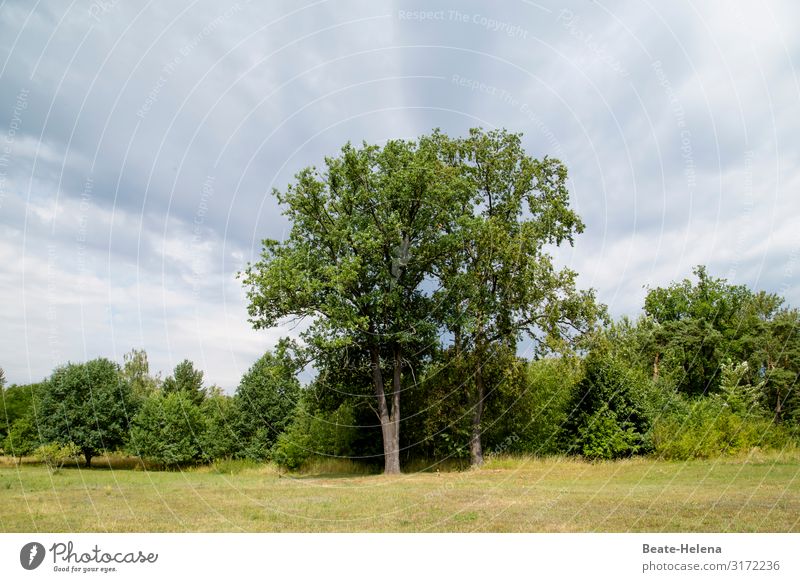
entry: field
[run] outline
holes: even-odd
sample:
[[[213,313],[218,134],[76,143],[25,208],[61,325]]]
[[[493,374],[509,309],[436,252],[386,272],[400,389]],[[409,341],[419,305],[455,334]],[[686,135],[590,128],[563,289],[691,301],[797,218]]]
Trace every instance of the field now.
[[[44,465],[0,463],[0,530],[4,532],[43,531],[63,532],[214,531],[279,532],[680,532],[793,532],[800,531],[800,455],[795,453],[753,454],[743,458],[682,462],[636,459],[595,464],[564,458],[533,459],[519,458],[493,459],[480,471],[407,473],[395,478],[355,473],[354,467],[341,463],[322,464],[303,475],[280,474],[274,467],[230,463],[173,472],[101,468],[64,468],[52,473]]]

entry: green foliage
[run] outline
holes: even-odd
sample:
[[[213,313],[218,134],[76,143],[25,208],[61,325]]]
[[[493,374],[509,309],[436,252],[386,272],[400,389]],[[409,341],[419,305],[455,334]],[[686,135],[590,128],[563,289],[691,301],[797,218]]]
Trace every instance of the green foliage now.
[[[250,320],[256,328],[269,327],[285,316],[314,317],[314,323],[305,334],[306,344],[317,353],[350,346],[371,358],[367,380],[373,381],[374,406],[382,426],[386,472],[399,472],[400,404],[403,387],[409,383],[407,362],[417,365],[433,345],[447,306],[433,301],[431,281],[436,277],[439,258],[456,252],[460,241],[454,233],[472,194],[460,169],[451,162],[456,153],[454,142],[437,131],[416,141],[391,140],[381,147],[365,144],[359,148],[346,144],[338,157],[326,159],[324,173],[309,167],[296,175],[296,182],[277,196],[293,226],[288,238],[281,242],[265,240],[261,260],[244,271],[244,283],[248,290]]]
[[[766,321],[757,320],[750,328],[754,331],[748,335],[750,340],[748,358],[752,364],[750,368],[756,379],[763,381],[764,404],[772,411],[776,420],[797,424],[800,423],[800,390],[798,390],[798,379],[800,375],[800,313],[795,309],[785,309],[778,312],[770,319]]]
[[[518,341],[524,336],[531,338],[538,355],[555,350],[569,350],[603,315],[604,309],[596,303],[593,292],[578,291],[575,284],[577,273],[568,269],[557,270],[545,248],[572,242],[574,235],[583,231],[583,224],[569,205],[566,168],[559,160],[548,158],[537,160],[526,154],[521,143],[521,136],[503,130],[487,131],[472,129],[468,138],[457,141],[457,164],[473,194],[471,203],[453,234],[458,243],[452,253],[443,256],[438,270],[441,281],[440,303],[448,306],[445,321],[454,338],[454,349],[472,363],[469,375],[474,381],[463,384],[470,393],[471,420],[470,445],[473,465],[482,463],[483,413],[507,382],[502,377],[491,382],[486,373],[500,351],[515,352]]]
[[[162,393],[145,400],[132,422],[129,449],[135,454],[170,468],[194,463],[202,459],[202,440],[205,424],[200,408],[185,390],[168,393]]]
[[[644,311],[654,324],[649,347],[655,375],[665,371],[675,379],[678,390],[692,395],[712,393],[719,387],[720,363],[731,356],[744,361],[750,358],[753,345],[759,343],[754,337],[760,334],[761,323],[773,317],[782,301],[778,296],[761,293],[754,293],[742,285],[730,285],[725,280],[711,277],[703,266],[699,266],[693,271],[697,279],[696,284],[687,279],[664,288],[651,289],[645,299]]]
[[[629,456],[637,453],[641,450],[643,442],[643,436],[630,422],[608,407],[603,407],[590,414],[585,415],[577,426],[577,432],[574,445],[578,453],[589,459],[612,459]]]
[[[457,243],[449,254],[443,256],[437,268],[442,284],[441,303],[447,306],[445,321],[455,337],[456,348],[495,351],[498,345],[514,346],[520,337],[528,334],[538,352],[562,348],[569,338],[589,330],[603,313],[592,292],[578,291],[575,286],[576,273],[568,269],[557,270],[545,249],[567,242],[571,244],[575,235],[583,231],[583,222],[569,206],[566,168],[559,160],[547,157],[537,160],[526,154],[521,143],[521,135],[502,130],[488,131],[472,129],[468,138],[456,141],[458,155],[454,163],[469,187],[471,199],[452,234]]]
[[[769,413],[760,403],[764,395],[761,384],[753,386],[745,381],[749,367],[746,362],[734,364],[729,361],[721,365],[721,380],[719,392],[709,397],[687,398],[679,394],[675,396],[663,415],[655,420],[652,437],[655,454],[661,457],[673,459],[708,458],[729,454],[746,452],[756,447],[765,449],[782,448],[794,441],[788,428],[775,423]]]
[[[721,376],[719,393],[713,396],[722,400],[735,414],[744,415],[764,416],[764,412],[760,406],[763,395],[764,381],[754,386],[745,382],[749,369],[749,365],[746,361],[734,365],[730,359],[721,364]]]
[[[104,358],[99,358],[82,364],[68,364],[55,370],[43,388],[41,402],[37,411],[37,419],[43,441],[47,443],[77,444],[89,465],[92,456],[104,450],[112,451],[124,444],[128,433],[129,421],[135,412],[135,405],[129,384],[123,380],[118,365]]]
[[[706,397],[690,398],[680,395],[670,411],[655,421],[652,433],[652,441],[655,455],[662,458],[683,460],[694,458],[713,458],[721,455],[747,452],[756,447],[766,449],[780,449],[793,442],[792,437],[787,429],[760,415],[749,415],[735,412],[722,398],[710,398]]]
[[[238,410],[232,397],[225,395],[218,391],[213,391],[200,406],[200,411],[204,424],[199,440],[202,458],[206,461],[212,461],[236,456],[240,450],[240,437],[236,430],[239,423]]]
[[[154,394],[159,387],[160,382],[159,378],[150,374],[148,358],[145,350],[134,349],[123,355],[124,363],[122,369],[122,377],[130,386],[135,397],[139,399],[143,399]]]
[[[355,415],[352,405],[344,403],[332,412],[326,412],[312,407],[307,398],[302,398],[296,409],[293,419],[287,430],[279,436],[271,452],[272,460],[280,466],[292,470],[296,470],[312,457],[347,457],[354,454],[353,445],[357,431]]]
[[[407,394],[407,407],[412,413],[407,414],[404,422],[402,445],[409,462],[414,458],[433,460],[469,457],[470,423],[470,390],[472,368],[464,357],[450,351],[434,359],[431,365],[427,367],[418,385],[412,387]]]
[[[526,367],[521,390],[502,399],[505,412],[505,424],[497,423],[498,428],[502,428],[492,440],[500,444],[508,442],[502,449],[503,453],[523,452],[541,455],[558,453],[560,448],[559,437],[561,429],[568,419],[578,383],[583,375],[578,358],[546,358],[532,361]],[[507,442],[509,436],[517,437]]]
[[[3,406],[0,409],[0,440],[4,439],[8,434],[11,426],[20,418],[33,414],[33,404],[36,394],[41,390],[42,384],[21,385],[12,385],[4,389],[0,388],[0,404]]]
[[[291,421],[300,393],[299,383],[294,375],[295,365],[285,350],[279,350],[276,354],[268,352],[258,359],[242,378],[234,398],[236,419],[236,428],[240,456],[256,460],[265,460],[269,458],[270,450],[279,436]]]
[[[280,434],[275,444],[270,452],[272,460],[279,466],[291,470],[297,470],[313,455],[309,445],[310,439],[308,422],[299,418],[297,422],[293,422],[284,433]]]
[[[484,442],[488,454],[506,454],[521,453],[546,454],[559,452],[558,432],[568,416],[576,385],[582,374],[579,358],[547,358],[526,362],[506,352],[487,359],[483,368],[489,390],[487,407],[482,420]],[[466,385],[471,384],[474,370],[468,359],[447,354],[439,358],[426,372],[418,387],[410,391],[408,398],[409,409],[414,411],[407,416],[404,433],[406,437],[403,446],[410,458],[436,460],[468,458],[471,427],[471,394]]]
[[[67,462],[75,462],[81,457],[81,451],[77,445],[73,443],[60,444],[58,443],[50,443],[39,446],[33,453],[36,460],[44,464],[49,468],[51,472],[58,472]]]
[[[17,457],[21,457],[30,455],[41,444],[42,440],[39,433],[32,413],[16,419],[12,425],[3,443],[3,449],[4,453]]]
[[[634,370],[615,357],[601,345],[590,352],[585,361],[585,373],[577,388],[564,434],[567,450],[594,459],[612,459],[645,452],[648,444],[646,437],[650,427],[650,423],[643,400],[646,393],[645,382]]]
[[[203,371],[195,369],[193,364],[190,360],[185,359],[175,367],[173,375],[165,379],[162,386],[162,390],[166,393],[184,392],[197,406],[201,404],[205,397],[205,390],[203,386]]]

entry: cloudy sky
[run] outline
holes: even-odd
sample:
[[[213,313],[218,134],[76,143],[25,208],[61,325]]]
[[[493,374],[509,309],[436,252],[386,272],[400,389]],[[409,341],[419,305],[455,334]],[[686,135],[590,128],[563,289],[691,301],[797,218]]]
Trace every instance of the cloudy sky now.
[[[318,163],[345,143],[417,136],[436,127],[458,136],[474,125],[521,131],[530,154],[560,157],[569,167],[572,201],[588,227],[574,247],[559,253],[560,262],[579,270],[581,286],[594,287],[614,315],[637,314],[647,286],[663,285],[688,275],[693,265],[706,264],[714,275],[783,294],[792,305],[800,306],[800,34],[797,2],[561,2],[315,1],[138,3],[124,0],[0,3],[0,362],[10,382],[38,381],[60,363],[106,356],[118,360],[133,347],[146,348],[154,369],[167,371],[187,356],[206,371],[206,378],[232,392],[244,370],[289,329],[253,332],[247,322],[243,292],[234,274],[258,254],[262,237],[280,238],[287,225],[270,193],[273,187],[284,188],[299,168]]]

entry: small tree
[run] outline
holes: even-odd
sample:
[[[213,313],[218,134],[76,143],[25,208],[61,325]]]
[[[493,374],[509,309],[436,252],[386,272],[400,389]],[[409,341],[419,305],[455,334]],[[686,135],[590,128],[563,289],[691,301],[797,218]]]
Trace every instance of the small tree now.
[[[64,444],[54,443],[38,446],[34,453],[35,458],[40,462],[45,464],[52,473],[59,472],[66,462],[76,462],[79,458],[81,453],[78,447],[73,443]]]
[[[204,429],[204,422],[200,409],[193,401],[188,393],[180,391],[169,393],[163,393],[148,399],[144,402],[132,423],[130,445],[131,451],[138,456],[149,459],[168,467],[175,467],[195,462],[201,459],[201,440]]]
[[[5,437],[9,432],[12,425],[19,419],[25,416],[33,414],[33,404],[36,393],[41,389],[41,384],[17,385],[14,384],[0,391],[0,439]]]
[[[41,444],[41,439],[37,428],[32,413],[19,418],[12,424],[6,437],[3,443],[3,449],[5,453],[13,456],[19,458],[32,454],[37,447]]]
[[[129,421],[135,412],[134,402],[129,384],[123,381],[118,365],[103,357],[81,364],[70,364],[57,368],[45,384],[37,416],[40,431],[44,441],[63,444],[76,443],[85,459],[86,467],[90,467],[92,457],[104,450],[112,450],[124,444],[128,431]]]
[[[269,457],[269,452],[279,435],[283,432],[290,422],[300,394],[300,386],[294,374],[294,367],[285,349],[280,348],[275,355],[268,352],[258,359],[242,378],[234,399],[237,412],[237,424],[241,450],[246,457],[256,460],[263,460]]]
[[[224,394],[217,387],[212,387],[208,392],[207,398],[200,406],[200,411],[204,421],[204,425],[200,439],[202,458],[207,461],[236,456],[241,450],[241,438],[238,433],[239,421],[239,415],[234,399]]]
[[[136,397],[141,399],[153,395],[158,388],[161,380],[156,376],[151,376],[147,354],[145,350],[133,349],[124,355],[124,364],[122,368],[122,373],[124,380],[130,384],[132,392]]]
[[[203,386],[203,371],[195,369],[193,364],[190,360],[185,359],[175,367],[174,371],[172,376],[166,378],[163,383],[162,389],[165,393],[184,392],[197,405],[201,404],[205,397],[205,390]]]

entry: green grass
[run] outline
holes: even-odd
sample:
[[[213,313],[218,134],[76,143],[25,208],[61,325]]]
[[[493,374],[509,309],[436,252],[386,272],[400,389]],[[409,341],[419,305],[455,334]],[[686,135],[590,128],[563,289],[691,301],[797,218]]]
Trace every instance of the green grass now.
[[[0,463],[0,532],[152,531],[357,532],[367,531],[444,532],[555,532],[696,531],[779,532],[800,531],[800,454],[795,451],[769,454],[755,453],[743,458],[682,462],[636,459],[615,462],[589,463],[567,458],[495,458],[479,471],[407,473],[394,478],[367,474],[359,465],[322,461],[302,475],[285,475],[272,466],[240,462],[224,462],[191,470],[164,472],[147,470],[136,462],[116,459],[90,470],[72,467],[52,473],[41,465]]]

